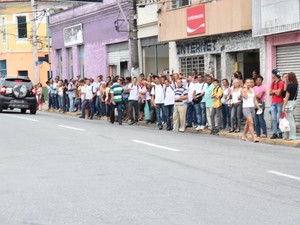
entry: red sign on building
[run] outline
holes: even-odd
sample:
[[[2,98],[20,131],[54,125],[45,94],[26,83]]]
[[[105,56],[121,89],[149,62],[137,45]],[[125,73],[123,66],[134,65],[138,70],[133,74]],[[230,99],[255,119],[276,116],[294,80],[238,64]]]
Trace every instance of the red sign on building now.
[[[205,4],[204,4],[194,7],[187,8],[187,34],[190,35],[202,34],[206,32],[205,26]]]

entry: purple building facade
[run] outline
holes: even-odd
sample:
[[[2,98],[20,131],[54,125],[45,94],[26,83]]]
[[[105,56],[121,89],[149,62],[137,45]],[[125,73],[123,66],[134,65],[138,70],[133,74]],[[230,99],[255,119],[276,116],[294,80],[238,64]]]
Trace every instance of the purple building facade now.
[[[53,76],[59,76],[64,79],[69,79],[79,75],[82,77],[96,77],[101,74],[105,77],[109,75],[116,75],[127,76],[129,63],[128,32],[117,32],[115,26],[115,21],[121,17],[119,8],[116,3],[111,0],[105,1],[100,3],[87,4],[66,10],[59,13],[55,14],[50,17],[50,26],[52,38],[52,64]],[[126,2],[122,2],[121,4],[124,11],[127,13],[128,7]],[[126,23],[119,28],[123,30],[127,30]]]

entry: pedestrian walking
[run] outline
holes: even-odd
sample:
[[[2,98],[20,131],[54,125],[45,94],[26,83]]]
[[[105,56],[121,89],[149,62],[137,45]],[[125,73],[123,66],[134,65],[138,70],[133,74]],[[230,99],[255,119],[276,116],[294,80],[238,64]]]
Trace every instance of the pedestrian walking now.
[[[256,86],[253,88],[255,93],[256,98],[262,110],[263,111],[259,111],[256,107],[255,112],[254,124],[256,136],[259,137],[263,138],[267,137],[267,131],[266,122],[264,117],[265,105],[266,87],[262,84],[263,82],[263,77],[259,75],[257,75],[255,80]],[[262,135],[261,133],[262,130]]]
[[[252,137],[254,143],[259,142],[259,141],[256,137],[254,131],[254,122],[255,110],[255,106],[259,109],[257,110],[262,110],[260,106],[258,105],[254,90],[253,90],[251,82],[253,82],[253,78],[248,78],[245,83],[245,87],[242,89],[243,105],[243,114],[246,119],[246,122],[243,134],[242,139],[243,140],[248,142],[247,134],[249,130]]]

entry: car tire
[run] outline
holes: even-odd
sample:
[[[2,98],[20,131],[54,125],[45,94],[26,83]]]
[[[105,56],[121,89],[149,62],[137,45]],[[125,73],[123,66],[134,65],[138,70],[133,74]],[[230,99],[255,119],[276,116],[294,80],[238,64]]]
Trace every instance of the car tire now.
[[[0,113],[4,112],[3,111],[3,109],[0,105]]]
[[[35,108],[31,108],[30,110],[30,114],[36,114],[37,109]]]
[[[26,109],[21,109],[21,113],[24,114],[26,113]]]

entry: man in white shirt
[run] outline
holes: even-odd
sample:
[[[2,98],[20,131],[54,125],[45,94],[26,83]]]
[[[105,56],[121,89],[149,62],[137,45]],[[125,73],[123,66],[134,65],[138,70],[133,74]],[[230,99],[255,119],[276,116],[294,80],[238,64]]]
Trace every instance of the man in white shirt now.
[[[205,101],[203,97],[205,92],[206,87],[206,83],[203,80],[203,75],[199,74],[194,77],[195,84],[193,94],[193,98],[194,108],[196,116],[196,120],[198,127],[197,125],[196,130],[202,130],[205,128],[206,122],[206,118],[205,110],[206,112],[205,105]]]
[[[160,81],[160,79],[158,76],[154,76],[154,81],[155,83],[151,91],[151,96],[152,104],[156,111],[156,114],[158,126],[158,127],[161,131],[163,127],[162,124],[162,119],[164,116],[164,90],[163,86]]]
[[[133,77],[132,83],[128,85],[127,91],[129,92],[129,96],[128,100],[129,100],[128,104],[130,116],[131,123],[130,121],[129,125],[133,125],[133,124],[138,122],[139,115],[138,104],[139,90],[139,86],[137,83],[137,78],[135,77]],[[135,113],[135,116],[133,116],[133,109]]]
[[[166,119],[167,131],[171,131],[173,129],[172,127],[172,123],[174,108],[175,98],[175,94],[174,90],[170,84],[171,84],[169,80],[165,80],[165,89],[164,87],[165,95],[164,103],[165,115]]]
[[[187,85],[184,87],[187,89],[188,93],[188,99],[186,105],[187,103],[187,127],[193,127],[193,121],[196,126],[196,122],[194,116],[193,96],[195,83],[194,82],[193,76],[190,75],[187,80]]]
[[[82,104],[82,113],[80,117],[81,118],[85,118],[85,110],[89,104],[90,112],[91,110],[90,118],[92,121],[94,114],[94,104],[93,106],[94,99],[96,95],[96,90],[95,90],[93,85],[91,85],[91,80],[89,79],[86,80],[86,85],[84,87],[81,91],[84,95],[84,100]]]

